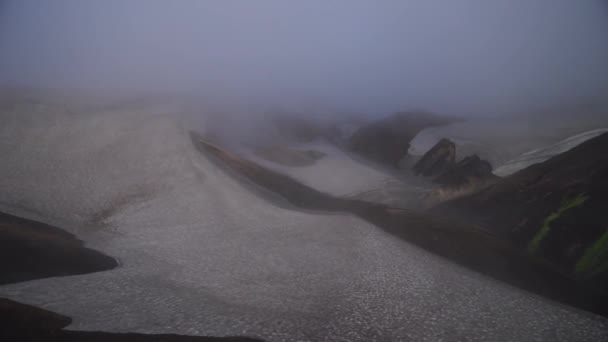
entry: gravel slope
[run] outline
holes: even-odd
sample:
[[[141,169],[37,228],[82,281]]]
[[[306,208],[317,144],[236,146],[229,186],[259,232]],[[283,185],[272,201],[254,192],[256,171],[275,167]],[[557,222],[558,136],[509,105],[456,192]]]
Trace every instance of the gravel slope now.
[[[384,233],[379,229],[350,215],[307,213],[281,208],[249,190],[194,150],[186,131],[173,117],[155,109],[72,114],[55,108],[32,109],[28,107],[5,109],[0,116],[0,153],[4,158],[0,171],[0,201],[3,211],[60,224],[76,234],[90,246],[119,259],[123,265],[115,270],[79,276],[44,279],[0,287],[0,295],[73,317],[72,329],[215,335],[245,335],[275,341],[452,341],[457,340],[490,341],[595,341],[608,339],[608,320],[534,296],[448,262]],[[341,187],[319,189],[340,192]]]

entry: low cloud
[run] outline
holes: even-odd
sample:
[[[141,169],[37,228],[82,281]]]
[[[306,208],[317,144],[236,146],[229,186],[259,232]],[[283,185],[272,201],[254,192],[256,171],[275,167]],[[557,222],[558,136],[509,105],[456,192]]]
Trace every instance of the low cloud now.
[[[522,111],[549,106],[601,100],[608,95],[608,7],[605,1],[521,0],[494,2],[479,0],[447,1],[429,0],[391,1],[331,1],[321,0],[299,1],[266,0],[252,1],[194,1],[117,0],[97,1],[59,0],[51,1],[7,0],[0,7],[0,83],[5,86],[22,86],[57,89],[74,89],[113,94],[142,94],[148,92],[186,94],[214,103],[251,108],[265,107],[298,110],[352,111],[379,114],[410,108],[421,108],[457,114],[492,115],[499,112]]]

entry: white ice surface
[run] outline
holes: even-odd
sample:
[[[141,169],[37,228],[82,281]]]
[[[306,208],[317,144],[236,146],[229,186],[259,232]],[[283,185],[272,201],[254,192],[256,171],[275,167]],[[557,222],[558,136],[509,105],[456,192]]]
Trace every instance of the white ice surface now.
[[[0,202],[3,210],[57,224],[79,235],[87,244],[119,259],[122,267],[109,271],[85,275],[45,279],[0,286],[0,295],[74,317],[71,329],[214,335],[251,335],[274,341],[584,341],[608,340],[608,320],[532,295],[461,267],[397,239],[374,226],[350,215],[310,214],[277,207],[248,190],[193,149],[185,129],[171,116],[147,107],[140,112],[68,113],[48,108],[38,112],[31,110],[6,110],[0,114]]]

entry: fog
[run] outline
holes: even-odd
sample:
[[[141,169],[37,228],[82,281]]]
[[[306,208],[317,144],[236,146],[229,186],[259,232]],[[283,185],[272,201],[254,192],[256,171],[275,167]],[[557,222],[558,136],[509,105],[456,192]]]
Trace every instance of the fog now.
[[[42,1],[8,0],[0,3],[0,85],[122,95],[152,93],[187,94],[213,103],[248,107],[319,108],[327,110],[384,113],[416,107],[448,113],[490,115],[502,112],[521,112],[538,108],[600,101],[608,97],[608,4],[599,0],[531,0],[492,1],[478,0],[442,1],[437,0],[333,1],[324,0],[292,1],[275,0],[241,1],[67,0]]]

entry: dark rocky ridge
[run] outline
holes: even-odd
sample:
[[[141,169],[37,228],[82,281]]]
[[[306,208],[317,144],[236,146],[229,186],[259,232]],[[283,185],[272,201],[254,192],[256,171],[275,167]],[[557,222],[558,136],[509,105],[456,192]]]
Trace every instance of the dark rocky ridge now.
[[[461,224],[456,221],[433,217],[427,213],[394,208],[385,205],[356,200],[335,197],[306,186],[287,176],[265,168],[242,158],[204,140],[197,133],[192,133],[191,137],[196,148],[202,153],[210,157],[235,178],[249,182],[278,195],[299,209],[322,211],[334,211],[349,212],[379,227],[387,232],[461,264],[501,280],[548,297],[604,315],[608,315],[608,298],[595,290],[545,266],[514,248],[509,240],[503,239],[469,224]]]
[[[455,162],[456,156],[456,147],[454,143],[448,139],[443,138],[428,151],[424,154],[422,158],[416,162],[413,168],[415,175],[421,175],[426,177],[435,176],[445,172],[448,168],[452,167]]]
[[[443,190],[449,190],[461,192],[472,191],[487,186],[500,178],[492,173],[493,169],[491,164],[487,161],[482,159],[475,154],[468,156],[457,162],[455,161],[456,151],[456,147],[454,143],[448,139],[443,138],[422,156],[412,167],[415,175],[421,175],[427,177],[434,177],[433,182],[441,185]]]
[[[170,334],[153,335],[132,333],[115,333],[63,330],[72,321],[69,317],[31,306],[0,298],[0,334],[0,340],[5,341],[36,342],[45,341],[70,342],[74,341],[125,342],[137,341],[146,342],[251,342],[262,341],[257,339],[242,337],[221,337],[185,336]]]
[[[118,265],[117,261],[113,258],[91,249],[84,247],[82,242],[73,235],[63,230],[43,223],[25,219],[0,212],[0,270],[0,284],[10,283],[48,277],[82,274],[101,271],[110,270]]]
[[[449,167],[442,173],[436,177],[433,181],[445,187],[460,188],[458,187],[469,186],[483,182],[487,182],[500,178],[492,174],[492,165],[487,161],[480,158],[476,155],[472,155],[466,157]]]
[[[406,155],[410,145],[410,143],[419,132],[426,128],[448,124],[457,121],[452,118],[442,117],[431,113],[420,111],[405,112],[397,113],[383,119],[375,121],[360,128],[351,136],[349,144],[351,149],[355,152],[369,159],[389,166],[398,168],[400,160]]]
[[[592,283],[603,292],[608,292],[608,223],[606,214],[608,207],[608,134],[605,133],[547,161],[533,165],[512,175],[477,193],[438,205],[431,212],[477,224],[492,233],[511,240],[518,249],[532,257],[538,258],[555,269],[582,282]]]

